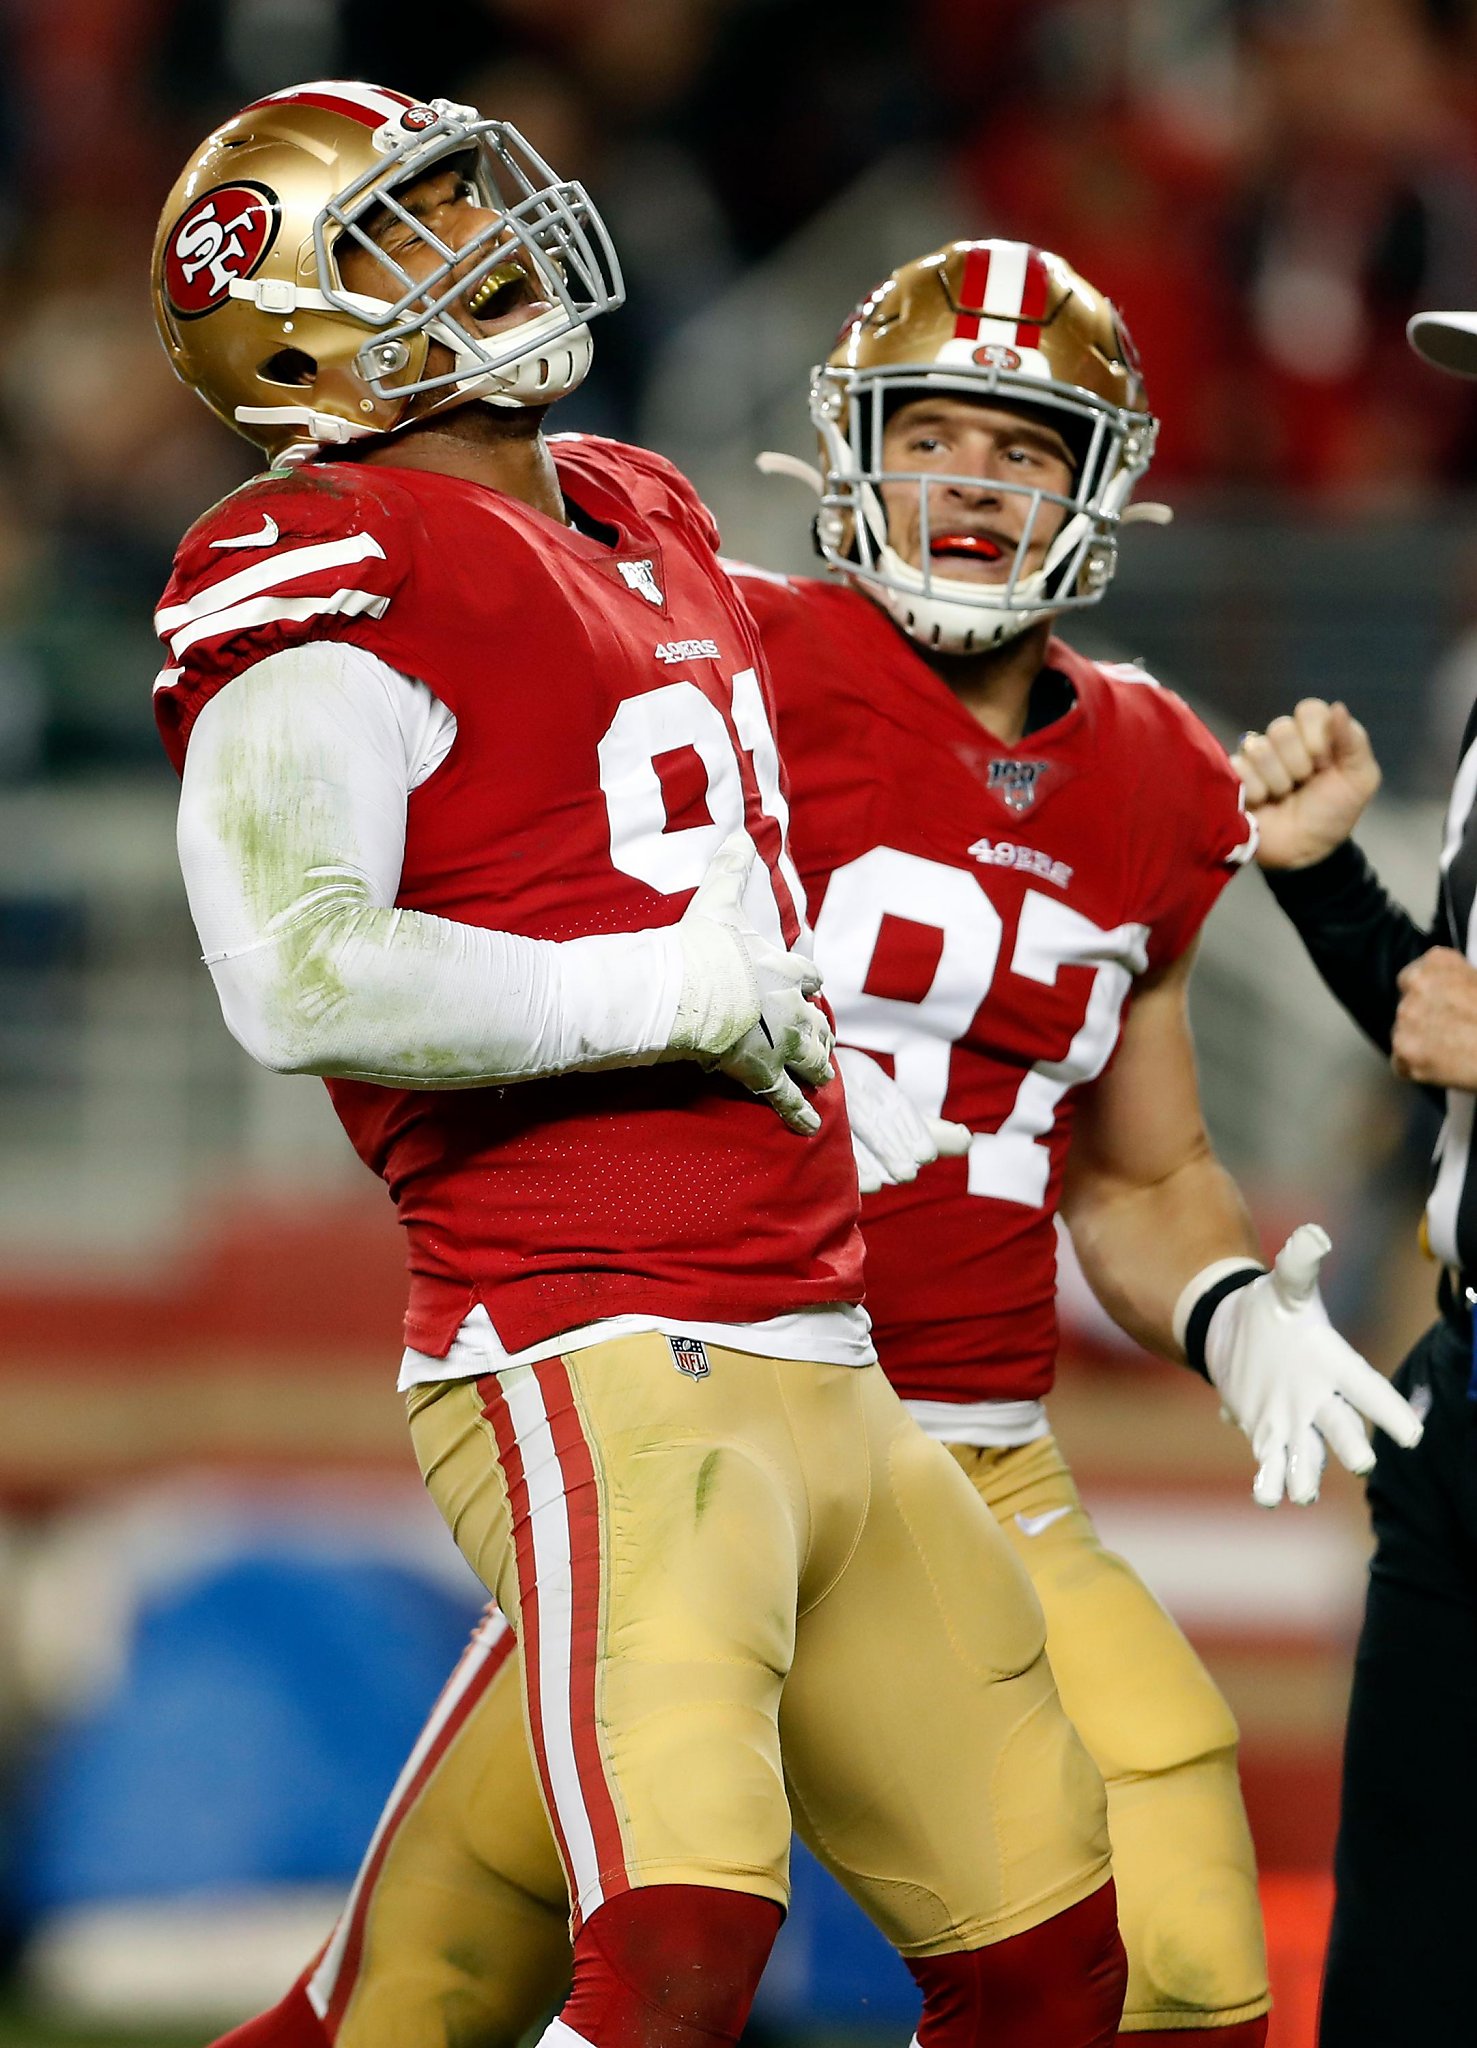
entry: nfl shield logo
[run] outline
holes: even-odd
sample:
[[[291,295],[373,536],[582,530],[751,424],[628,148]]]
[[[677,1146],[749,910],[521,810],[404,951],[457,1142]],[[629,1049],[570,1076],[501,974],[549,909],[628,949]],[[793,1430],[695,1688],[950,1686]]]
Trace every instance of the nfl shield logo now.
[[[662,608],[664,601],[663,595],[656,581],[653,562],[649,558],[632,562],[624,561],[616,563],[617,570],[628,588],[644,598],[655,607]]]
[[[1039,792],[1040,783],[1050,764],[1040,760],[995,759],[989,763],[988,788],[1003,801],[1008,810],[1017,815],[1023,814],[1032,807]]]
[[[703,1340],[685,1336],[670,1335],[668,1339],[674,1365],[678,1371],[697,1381],[710,1375],[711,1368]]]

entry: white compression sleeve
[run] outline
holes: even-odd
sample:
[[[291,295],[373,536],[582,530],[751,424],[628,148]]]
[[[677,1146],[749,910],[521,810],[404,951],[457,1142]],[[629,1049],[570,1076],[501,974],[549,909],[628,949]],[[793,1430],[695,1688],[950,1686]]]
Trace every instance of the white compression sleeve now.
[[[202,710],[190,738],[179,814],[178,844],[191,910],[229,1029],[248,1052],[268,1067],[428,1088],[491,1084],[574,1070],[646,1064],[667,1056],[684,976],[676,927],[550,943],[391,907],[400,884],[408,795],[444,755],[451,717],[427,689],[353,646],[318,643],[272,656],[244,672]]]

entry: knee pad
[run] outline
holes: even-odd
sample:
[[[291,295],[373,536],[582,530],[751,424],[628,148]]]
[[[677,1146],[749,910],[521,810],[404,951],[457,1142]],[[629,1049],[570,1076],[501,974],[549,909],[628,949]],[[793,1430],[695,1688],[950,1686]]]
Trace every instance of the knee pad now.
[[[1267,2007],[1267,1973],[1253,1848],[1240,1794],[1234,1749],[1226,1749],[1109,1788],[1109,1811],[1121,1930],[1130,1960],[1125,2029],[1192,2029],[1219,2020],[1222,2027],[1255,2017]]]
[[[916,2038],[917,2048],[1066,2048],[1113,2048],[1126,1986],[1126,1961],[1117,1930],[1115,1890],[1111,1880],[1083,1901],[1030,1930],[981,1949],[907,1960],[923,1994],[924,2006]]]
[[[737,2042],[783,1915],[777,1903],[753,1895],[688,1885],[639,1887],[602,1904],[582,1927],[574,1942],[573,1987],[558,2019],[592,2048],[714,2048],[714,2044]]]
[[[1266,2000],[1265,1970],[1260,1947],[1260,1904],[1253,1879],[1239,1867],[1205,1865],[1186,1878],[1167,1882],[1139,1916],[1134,1930],[1135,2000],[1146,1995],[1146,2010],[1157,2015],[1182,2015],[1187,2028],[1224,2012],[1247,2018],[1246,2008]]]

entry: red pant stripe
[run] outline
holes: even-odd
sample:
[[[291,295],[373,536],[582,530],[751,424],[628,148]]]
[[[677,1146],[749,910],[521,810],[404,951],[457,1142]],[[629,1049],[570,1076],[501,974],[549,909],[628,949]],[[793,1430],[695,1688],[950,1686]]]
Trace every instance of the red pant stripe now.
[[[489,1603],[467,1646],[437,1700],[383,1810],[356,1878],[345,1909],[305,1989],[330,2039],[334,2038],[357,1982],[369,1909],[384,1863],[398,1831],[469,1718],[516,1648],[516,1635],[494,1604]]]
[[[600,1522],[593,1461],[585,1443],[567,1369],[559,1360],[548,1360],[527,1370],[478,1382],[504,1467],[513,1521],[528,1702],[535,1760],[569,1884],[575,1928],[603,1902],[608,1886],[627,1890],[622,1840],[596,1736],[595,1699],[602,1566]]]
[[[561,1859],[567,1876],[572,1866],[560,1812],[553,1796],[545,1744],[542,1690],[542,1643],[529,1492],[517,1431],[499,1380],[492,1374],[476,1382],[485,1417],[493,1429],[509,1497],[519,1584],[520,1635],[524,1651],[524,1675],[533,1753]]]
[[[569,1710],[577,1768],[598,1859],[601,1895],[607,1899],[629,1890],[623,1838],[598,1739],[599,1719],[597,1697],[603,1569],[603,1536],[600,1517],[600,1495],[592,1456],[586,1440],[566,1359],[545,1360],[535,1366],[556,1451],[564,1477],[571,1567]],[[577,1900],[576,1927],[581,1918]]]

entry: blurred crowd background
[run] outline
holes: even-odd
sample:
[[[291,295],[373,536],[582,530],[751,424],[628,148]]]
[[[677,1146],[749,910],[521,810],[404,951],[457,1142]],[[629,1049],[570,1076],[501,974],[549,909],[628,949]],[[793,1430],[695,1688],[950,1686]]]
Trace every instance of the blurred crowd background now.
[[[206,2015],[272,1996],[306,1955],[476,1599],[418,1492],[393,1390],[400,1288],[394,1227],[312,1085],[255,1074],[219,1025],[173,867],[172,782],[151,728],[152,613],[181,530],[255,462],[170,375],[152,332],[146,262],[158,208],[192,146],[245,101],[306,77],[359,76],[510,117],[561,172],[590,186],[622,250],[630,301],[596,331],[596,370],[557,422],[652,443],[686,466],[717,511],[731,551],[782,569],[810,561],[805,492],[753,471],[761,447],[810,455],[805,378],[853,303],[890,267],[958,234],[1019,236],[1056,249],[1120,304],[1138,345],[1162,436],[1148,494],[1174,503],[1173,528],[1130,535],[1117,586],[1078,638],[1090,651],[1141,656],[1231,740],[1311,692],[1345,697],[1370,727],[1388,779],[1366,838],[1419,915],[1428,909],[1443,792],[1477,681],[1477,390],[1425,369],[1403,340],[1412,310],[1477,304],[1477,4],[1472,0],[912,0],[442,0],[425,14],[383,0],[5,0],[0,15],[0,1967],[0,2041],[50,2041],[54,2025],[203,2040]],[[1282,2048],[1304,2048],[1326,1884],[1339,1728],[1365,1545],[1358,1493],[1334,1479],[1316,1516],[1256,1516],[1245,1458],[1199,1389],[1118,1347],[1073,1287],[1066,1260],[1068,1355],[1059,1419],[1101,1518],[1203,1645],[1243,1720],[1253,1818],[1270,1875]],[[1427,1311],[1432,1279],[1413,1248],[1430,1129],[1331,1010],[1251,875],[1211,920],[1196,1020],[1215,1134],[1272,1232],[1308,1210],[1334,1229],[1333,1305],[1386,1368]],[[898,2026],[877,1961],[820,1892],[794,1920],[764,2025],[797,2038],[820,2026]]]

